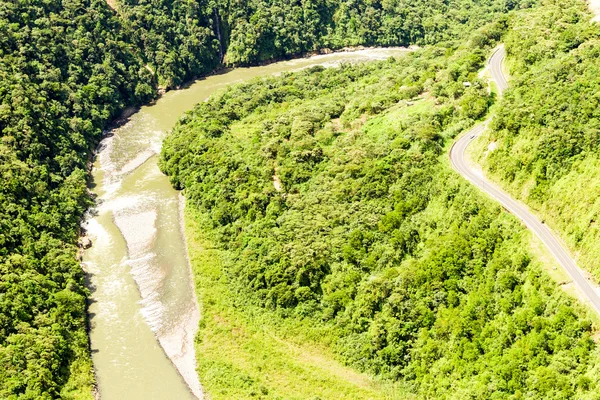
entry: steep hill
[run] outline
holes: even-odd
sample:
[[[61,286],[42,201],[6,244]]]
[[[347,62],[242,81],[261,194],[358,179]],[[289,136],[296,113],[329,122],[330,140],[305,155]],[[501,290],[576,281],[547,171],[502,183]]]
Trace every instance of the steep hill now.
[[[84,211],[92,204],[86,189],[89,156],[106,123],[127,106],[147,101],[154,96],[151,80],[122,29],[121,22],[103,2],[23,2],[0,2],[0,182],[0,342],[0,399],[19,397],[33,399],[89,397],[92,379],[86,325],[85,301],[87,294],[80,265],[76,259],[78,227]]]
[[[123,23],[140,52],[140,56],[155,73],[160,85],[167,88],[179,86],[188,79],[208,73],[222,61],[228,66],[249,65],[316,51],[323,48],[336,49],[348,46],[407,46],[413,44],[424,45],[454,39],[493,20],[496,16],[518,8],[530,6],[534,2],[525,0],[513,1],[496,0],[481,2],[462,0],[452,2],[417,0],[409,1],[357,1],[311,0],[299,2],[266,0],[170,2],[158,0],[116,0],[117,9]]]
[[[268,365],[283,365],[280,357],[268,351],[282,337],[299,345],[322,345],[346,364],[401,385],[395,396],[422,398],[594,398],[599,388],[593,372],[599,358],[591,324],[583,310],[543,272],[528,250],[528,238],[520,224],[450,170],[444,148],[460,132],[485,115],[493,99],[477,72],[506,27],[501,21],[475,32],[461,47],[431,47],[399,60],[332,70],[318,68],[231,88],[188,113],[162,147],[162,168],[187,196],[194,269],[204,312],[197,353],[201,380],[213,398],[251,398],[255,392],[266,398],[324,398],[319,386],[309,387],[297,397],[285,391],[296,372],[273,380]],[[255,346],[256,331],[271,332]]]
[[[492,124],[488,139],[481,147],[479,156],[488,173],[516,196],[528,203],[544,217],[548,224],[560,232],[577,257],[578,263],[599,279],[600,231],[596,223],[600,212],[598,176],[600,165],[597,154],[600,145],[599,130],[598,94],[600,87],[597,60],[600,49],[600,28],[592,20],[583,3],[574,1],[556,3],[548,1],[544,7],[535,12],[520,13],[515,25],[519,28],[510,31],[505,40],[512,78],[511,89],[507,93]],[[492,144],[496,149],[484,157],[484,150]],[[543,40],[533,39],[544,36]]]

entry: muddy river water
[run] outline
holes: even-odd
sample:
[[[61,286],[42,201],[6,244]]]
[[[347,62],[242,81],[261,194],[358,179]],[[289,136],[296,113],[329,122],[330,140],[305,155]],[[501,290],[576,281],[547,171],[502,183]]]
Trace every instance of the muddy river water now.
[[[202,398],[202,388],[195,370],[194,338],[200,317],[189,266],[181,217],[183,202],[156,165],[163,138],[185,112],[224,86],[254,78],[317,65],[333,66],[342,62],[357,62],[398,56],[407,50],[396,49],[373,49],[317,56],[257,67],[236,69],[197,81],[185,89],[166,93],[155,104],[143,107],[131,117],[128,122],[108,133],[101,143],[93,171],[94,184],[93,191],[97,194],[98,204],[84,225],[94,245],[84,253],[84,267],[89,274],[92,292],[90,310],[92,356],[101,400],[125,399],[133,400]]]

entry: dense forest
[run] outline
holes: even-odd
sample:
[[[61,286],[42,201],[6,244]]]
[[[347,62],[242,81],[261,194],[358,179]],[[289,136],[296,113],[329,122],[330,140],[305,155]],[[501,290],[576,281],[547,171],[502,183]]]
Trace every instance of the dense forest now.
[[[407,46],[413,44],[424,45],[457,38],[469,31],[515,8],[528,6],[535,2],[527,0],[514,1],[496,0],[484,1],[462,0],[453,2],[420,0],[404,1],[366,1],[326,0],[288,1],[255,0],[245,1],[207,0],[165,2],[161,0],[116,0],[116,9],[139,54],[162,87],[169,88],[179,86],[190,78],[208,73],[222,61],[227,65],[248,65],[326,49],[337,49],[348,46]]]
[[[217,15],[206,0],[187,1],[137,0],[120,0],[116,2],[121,19],[131,37],[131,41],[140,52],[139,56],[154,76],[155,81],[163,88],[171,88],[179,86],[194,77],[205,75],[215,69],[221,61],[220,57],[221,45],[218,39],[216,20]]]
[[[482,1],[465,0],[449,2],[436,0],[388,1],[343,0],[276,1],[252,0],[244,2],[222,1],[218,8],[223,21],[223,37],[227,44],[226,63],[245,64],[284,57],[291,54],[299,54],[323,48],[337,49],[346,46],[407,46],[412,44],[425,45],[461,37],[464,33],[493,20],[498,15],[519,7],[527,7],[532,1]]]
[[[548,143],[534,167],[540,177],[536,199],[550,199],[561,178],[594,165],[593,72],[597,31],[588,24],[582,2],[567,10],[546,0],[541,15],[521,11],[510,21],[504,17],[509,11],[531,7],[534,1],[337,1],[269,2],[121,0],[71,0],[59,2],[20,0],[0,3],[0,265],[0,398],[88,398],[93,379],[86,330],[86,295],[83,272],[76,258],[80,219],[93,202],[86,187],[91,156],[107,124],[128,107],[146,103],[156,97],[158,88],[173,88],[224,65],[247,65],[327,48],[362,45],[440,44],[403,60],[331,71],[318,69],[234,88],[187,115],[164,149],[163,166],[177,186],[186,190],[197,219],[224,255],[229,290],[239,290],[247,302],[280,317],[306,318],[329,333],[323,338],[346,363],[388,378],[405,380],[414,392],[424,396],[471,393],[563,398],[595,391],[594,352],[590,324],[565,296],[559,293],[528,257],[519,226],[457,179],[440,161],[443,147],[454,135],[485,114],[492,100],[477,75],[490,47],[499,40],[507,24],[529,27],[509,32],[507,44],[517,78],[505,104],[518,102],[520,113],[529,109],[530,86],[540,85],[538,103],[562,101],[568,116],[545,137]],[[495,125],[498,137],[528,132],[538,125],[507,125],[511,107],[503,106]],[[590,102],[584,115],[572,98],[556,96],[560,86]],[[422,99],[408,111],[397,107],[422,94]],[[513,164],[513,181],[526,161]],[[529,124],[542,124],[550,114],[541,114]],[[594,234],[595,216],[586,221]],[[570,237],[589,240],[590,236],[579,233]],[[468,47],[456,45],[468,35]],[[462,81],[477,83],[467,90]]]
[[[597,60],[600,50],[600,31],[596,24],[590,22],[590,15],[581,1],[554,2],[548,1],[545,7],[534,12],[519,13],[513,29],[506,36],[506,48],[510,59],[511,86],[493,122],[489,139],[481,149],[481,160],[490,174],[498,179],[511,192],[538,210],[551,226],[559,230],[577,256],[578,262],[598,279],[600,275],[600,248],[597,244],[600,239],[600,231],[597,223],[600,213],[598,176],[600,171],[598,152],[600,148],[600,113],[599,109],[600,77]],[[484,158],[483,153],[492,141],[497,149]]]
[[[466,43],[433,46],[400,59],[333,70],[318,68],[232,87],[186,114],[164,144],[160,166],[177,188],[184,190],[195,229],[189,236],[203,236],[202,248],[211,254],[195,265],[204,317],[198,339],[200,348],[197,353],[201,382],[215,398],[251,398],[254,393],[263,393],[265,398],[285,398],[262,372],[262,365],[248,366],[248,359],[261,359],[261,350],[251,348],[240,363],[230,352],[223,358],[204,351],[228,332],[224,321],[237,320],[234,331],[245,331],[258,318],[265,329],[294,326],[290,333],[328,345],[348,365],[400,383],[418,398],[535,398],[542,399],[595,398],[599,387],[594,372],[599,352],[592,338],[592,326],[582,310],[552,282],[528,252],[528,238],[519,223],[449,170],[444,146],[475,121],[485,116],[494,99],[477,73],[506,28],[505,18],[471,33]]]
[[[78,226],[84,212],[91,204],[86,185],[91,146],[97,142],[106,123],[126,106],[146,102],[155,95],[150,76],[134,53],[128,37],[123,33],[119,19],[102,2],[66,2],[18,1],[0,3],[0,217],[0,398],[45,399],[76,396],[77,392],[89,392],[92,379],[86,325],[85,302],[87,292],[83,283],[83,272],[76,258]]]

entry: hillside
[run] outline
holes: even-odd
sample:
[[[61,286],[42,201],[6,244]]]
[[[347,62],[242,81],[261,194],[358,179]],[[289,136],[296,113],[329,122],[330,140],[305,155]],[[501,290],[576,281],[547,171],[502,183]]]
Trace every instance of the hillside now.
[[[92,378],[87,332],[86,300],[87,292],[81,267],[76,259],[79,224],[84,212],[92,203],[86,188],[89,156],[106,123],[127,106],[146,102],[155,95],[150,79],[121,28],[120,21],[103,2],[36,2],[0,2],[0,210],[0,366],[0,398],[48,399],[53,398],[90,398]]]
[[[117,0],[117,10],[134,43],[141,49],[140,55],[155,73],[160,85],[167,88],[179,86],[187,80],[213,70],[221,61],[230,66],[248,65],[296,56],[326,48],[339,49],[348,46],[402,46],[431,44],[460,37],[465,33],[491,21],[496,15],[506,13],[515,8],[531,5],[531,1],[513,1],[495,0],[484,2],[461,0],[450,3],[442,1],[413,0],[409,2],[385,1],[310,0],[301,2],[260,0],[237,2],[222,0],[209,2],[204,0],[192,2],[167,2],[156,0]]]
[[[1,2],[0,7],[0,152],[0,174],[4,184],[0,190],[0,361],[0,398],[89,397],[92,379],[86,332],[85,299],[88,294],[83,283],[83,274],[75,257],[78,226],[84,212],[92,203],[86,188],[89,158],[106,125],[127,107],[145,103],[155,97],[157,87],[176,87],[192,77],[208,73],[218,66],[222,54],[229,63],[251,63],[317,49],[322,46],[337,47],[358,44],[394,44],[427,43],[455,36],[462,25],[479,26],[497,14],[508,11],[501,1],[475,7],[469,0],[458,3],[452,19],[438,19],[447,6],[440,2],[436,23],[420,18],[431,7],[422,1],[408,7],[398,4],[307,2],[300,6],[285,3],[283,7],[262,2],[240,4],[195,2],[119,1],[109,4],[99,0],[75,0],[67,2]],[[404,26],[393,35],[385,30],[366,36],[374,22],[384,17],[388,26],[395,26],[397,13],[415,15],[414,19],[403,19]],[[313,32],[304,28],[316,22],[327,28],[325,32]],[[261,29],[254,36],[245,34],[248,23]],[[369,15],[371,19],[362,21],[357,15]],[[282,14],[293,17],[280,22]]]
[[[596,58],[600,48],[600,30],[581,2],[570,1],[559,4],[550,2],[536,13],[527,12],[520,14],[516,25],[528,28],[512,30],[507,34],[506,41],[511,77],[511,87],[500,106],[486,141],[480,145],[479,158],[487,172],[518,198],[522,199],[540,214],[550,226],[559,231],[577,257],[578,263],[592,274],[597,281],[600,277],[600,266],[597,261],[600,254],[598,243],[600,232],[596,223],[600,209],[597,177],[600,166],[597,155],[599,146],[598,133],[598,91],[600,87]],[[493,141],[495,149],[485,157],[485,151]],[[542,35],[545,39],[540,41],[529,39]]]
[[[477,73],[506,27],[501,21],[471,34],[471,39],[457,47],[434,46],[397,60],[333,70],[318,68],[230,88],[187,114],[164,144],[161,165],[177,188],[183,189],[188,201],[188,235],[192,240],[192,260],[203,313],[197,354],[201,381],[212,398],[249,398],[260,392],[263,398],[330,398],[318,384],[294,395],[284,390],[293,385],[297,371],[284,375],[286,359],[268,349],[284,341],[300,347],[322,346],[347,365],[373,374],[385,382],[397,382],[396,396],[412,398],[593,398],[598,389],[593,373],[599,356],[586,313],[545,274],[529,250],[529,238],[520,224],[451,171],[446,158],[446,146],[459,133],[485,115],[493,100]],[[284,365],[274,380],[269,364]]]

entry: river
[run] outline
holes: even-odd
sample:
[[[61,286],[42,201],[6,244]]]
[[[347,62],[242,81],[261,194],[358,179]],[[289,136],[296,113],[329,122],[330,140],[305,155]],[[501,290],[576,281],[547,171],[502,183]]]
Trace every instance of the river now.
[[[89,286],[92,292],[89,310],[92,357],[101,400],[123,399],[134,400],[202,398],[202,389],[195,370],[194,338],[200,317],[191,276],[181,218],[183,202],[157,167],[158,156],[163,138],[183,114],[221,88],[259,76],[271,75],[317,65],[334,66],[342,62],[356,62],[387,58],[405,53],[405,49],[391,48],[338,53],[275,63],[265,66],[235,69],[199,80],[185,89],[168,92],[152,105],[142,107],[123,125],[107,133],[100,145],[93,169],[93,191],[97,196],[97,205],[84,225],[94,245],[84,253],[83,265],[89,277]]]

